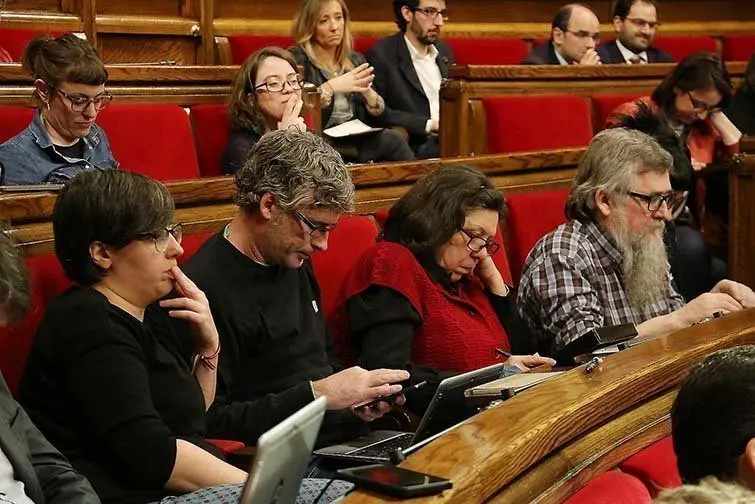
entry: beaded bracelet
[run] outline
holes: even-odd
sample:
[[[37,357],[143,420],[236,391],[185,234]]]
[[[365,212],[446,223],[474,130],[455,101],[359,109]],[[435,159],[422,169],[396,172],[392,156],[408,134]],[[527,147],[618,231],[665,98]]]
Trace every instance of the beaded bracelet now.
[[[210,361],[215,360],[218,356],[220,352],[221,348],[220,342],[218,346],[214,353],[210,355],[206,355],[198,353],[195,353],[192,360],[192,375],[196,369],[197,364],[201,362],[204,366],[211,370],[216,370],[216,364]]]

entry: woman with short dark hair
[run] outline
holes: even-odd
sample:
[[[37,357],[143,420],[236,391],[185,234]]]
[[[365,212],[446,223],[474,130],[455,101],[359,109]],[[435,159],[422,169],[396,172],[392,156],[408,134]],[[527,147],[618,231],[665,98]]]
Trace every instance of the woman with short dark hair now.
[[[53,217],[56,253],[68,277],[76,284],[48,305],[35,338],[21,386],[21,399],[37,426],[91,482],[104,503],[149,503],[165,499],[172,504],[236,502],[247,473],[226,463],[218,449],[204,439],[207,411],[215,400],[216,376],[220,342],[205,294],[177,268],[177,260],[181,253],[182,225],[173,223],[174,203],[165,185],[137,173],[116,171],[93,171],[81,173],[63,188],[57,200]],[[179,333],[170,319],[185,323],[191,334]],[[339,481],[334,491],[344,490]],[[165,299],[173,291],[177,297]]]
[[[653,92],[651,96],[621,105],[609,116],[607,125],[612,126],[621,120],[622,115],[633,115],[637,113],[639,103],[643,103],[670,125],[686,145],[689,151],[693,168],[697,173],[708,164],[727,160],[739,150],[740,132],[723,112],[731,99],[733,90],[728,73],[721,59],[715,54],[708,52],[698,52],[687,57],[676,65],[674,69]],[[728,242],[728,185],[725,172],[695,177],[690,207],[713,254],[726,261]]]
[[[307,128],[299,114],[303,105],[301,98],[302,78],[298,75],[296,62],[289,52],[279,47],[271,46],[260,49],[245,60],[235,78],[229,108],[229,118],[231,134],[222,157],[221,170],[223,174],[234,174],[245,161],[250,150],[264,133],[281,129],[293,128],[303,131]]]
[[[369,369],[384,367],[409,370],[412,382],[428,381],[431,385],[407,394],[407,407],[422,415],[440,381],[449,376],[506,360],[512,349],[509,339],[512,334],[522,346],[529,345],[529,338],[517,314],[514,298],[491,257],[500,246],[493,241],[505,208],[503,196],[482,173],[468,166],[451,166],[439,169],[423,177],[391,208],[380,240],[362,256],[344,281],[340,306],[342,348],[347,348],[346,359],[357,357],[358,364]],[[509,356],[508,363],[523,369],[554,361],[536,356]]]
[[[98,54],[90,44],[72,34],[64,34],[57,38],[46,35],[38,37],[30,42],[23,54],[23,66],[34,78],[34,94],[38,104],[38,109],[29,127],[0,146],[0,183],[7,185],[21,185],[65,182],[81,171],[117,169],[118,165],[112,154],[106,134],[95,122],[100,111],[110,103],[112,96],[104,89],[108,74]]]

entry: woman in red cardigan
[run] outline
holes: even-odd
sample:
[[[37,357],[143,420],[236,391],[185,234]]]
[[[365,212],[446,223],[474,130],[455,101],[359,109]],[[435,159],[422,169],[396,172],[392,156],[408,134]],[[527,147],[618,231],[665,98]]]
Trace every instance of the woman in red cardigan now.
[[[669,123],[684,141],[689,150],[693,168],[698,172],[708,164],[727,160],[739,150],[740,132],[723,112],[732,97],[733,90],[728,73],[719,57],[711,52],[698,52],[682,60],[654,91],[651,95],[619,106],[609,117],[606,125],[611,126],[621,115],[637,113],[638,103],[645,103],[651,110]],[[705,239],[713,253],[725,260],[728,237],[728,187],[726,173],[697,176],[695,196],[690,206],[695,212]]]
[[[389,367],[409,370],[412,382],[428,381],[428,385],[407,395],[406,407],[419,414],[426,408],[439,382],[449,376],[506,360],[508,372],[555,361],[536,355],[510,356],[512,347],[516,350],[530,343],[517,314],[514,296],[490,256],[499,248],[494,239],[503,211],[503,196],[481,172],[466,166],[443,167],[423,177],[393,206],[384,225],[382,239],[362,256],[344,281],[341,314],[348,319],[348,330],[340,331],[348,340],[336,346],[350,350],[360,366],[370,369]],[[517,338],[513,346],[509,336]]]

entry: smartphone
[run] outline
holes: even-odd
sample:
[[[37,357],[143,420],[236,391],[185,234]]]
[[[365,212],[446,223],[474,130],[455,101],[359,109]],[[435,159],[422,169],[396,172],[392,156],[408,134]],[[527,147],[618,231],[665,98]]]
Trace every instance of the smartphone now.
[[[391,404],[396,400],[399,396],[411,391],[416,390],[426,385],[427,381],[422,381],[408,387],[403,388],[402,390],[396,393],[385,396],[379,397],[371,401],[357,405],[353,408],[374,407],[380,402],[387,402]]]
[[[353,482],[357,487],[397,497],[405,498],[437,494],[452,487],[452,482],[446,479],[390,465],[378,464],[352,468],[337,470],[338,476],[347,481]]]

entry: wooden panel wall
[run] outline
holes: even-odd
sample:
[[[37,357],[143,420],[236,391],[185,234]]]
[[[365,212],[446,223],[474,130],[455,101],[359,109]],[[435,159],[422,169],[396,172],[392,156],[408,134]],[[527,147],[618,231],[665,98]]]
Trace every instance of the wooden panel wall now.
[[[290,21],[300,4],[299,0],[8,0],[4,10],[0,15],[0,29],[10,27],[84,32],[102,53],[107,62],[155,62],[171,60],[178,64],[215,64],[214,37],[238,34],[288,34]],[[546,36],[553,14],[566,0],[447,0],[451,21],[443,28],[446,36],[506,36],[528,38]],[[710,33],[717,36],[726,33],[755,32],[755,13],[750,0],[666,0],[661,4],[660,17],[664,24],[661,33],[674,34]],[[390,34],[396,29],[389,1],[372,2],[349,0],[355,34],[378,36]],[[595,11],[604,23],[603,30],[610,33],[611,0],[584,0]]]

